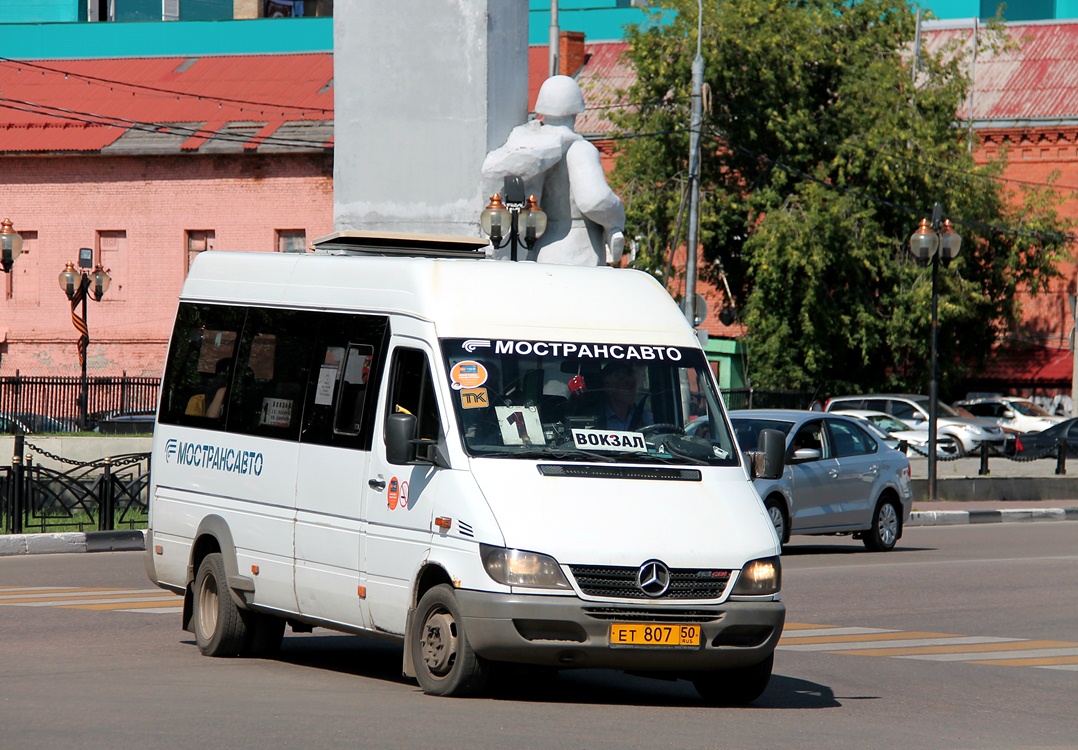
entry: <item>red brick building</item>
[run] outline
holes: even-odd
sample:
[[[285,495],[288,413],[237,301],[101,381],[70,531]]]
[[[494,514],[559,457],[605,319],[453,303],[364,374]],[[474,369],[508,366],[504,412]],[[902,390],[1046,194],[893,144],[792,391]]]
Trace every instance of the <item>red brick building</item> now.
[[[333,231],[332,152],[333,80],[332,55],[326,54],[22,62],[0,61],[0,90],[4,107],[0,125],[0,169],[5,187],[0,203],[0,218],[9,217],[24,240],[23,253],[0,281],[0,375],[71,375],[80,371],[70,305],[57,276],[87,246],[113,279],[102,301],[89,303],[89,375],[159,375],[179,290],[193,254],[212,248],[261,251],[304,251],[311,240]]]

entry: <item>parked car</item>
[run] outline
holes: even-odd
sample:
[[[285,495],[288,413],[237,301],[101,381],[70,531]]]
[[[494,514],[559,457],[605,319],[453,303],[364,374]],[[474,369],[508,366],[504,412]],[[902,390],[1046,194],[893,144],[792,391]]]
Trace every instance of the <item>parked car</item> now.
[[[827,412],[855,409],[883,412],[896,417],[918,430],[927,431],[929,419],[929,396],[913,394],[867,394],[856,396],[842,396],[829,399],[824,407]],[[951,436],[960,448],[959,455],[965,455],[979,448],[983,442],[996,451],[1001,452],[1005,449],[1006,438],[1003,429],[997,425],[979,422],[976,418],[963,417],[945,403],[938,402],[937,433]]]
[[[847,416],[800,410],[735,410],[730,412],[731,423],[742,451],[756,450],[760,431],[767,428],[779,430],[786,436],[787,466],[779,479],[755,479],[754,484],[762,499],[781,542],[787,543],[791,534],[851,534],[872,551],[890,551],[902,535],[903,525],[910,515],[912,504],[909,461],[906,456],[873,436],[863,422]]]
[[[142,410],[128,413],[115,412],[100,416],[95,422],[93,429],[103,434],[152,434],[156,416],[156,410]]]
[[[21,412],[0,414],[0,433],[17,434],[38,434],[70,432],[74,430],[73,425],[69,425],[58,419],[44,415]]]
[[[885,413],[866,410],[840,410],[832,413],[855,417],[864,420],[875,429],[873,433],[891,447],[898,449],[899,442],[905,442],[914,453],[927,457],[929,449],[929,430],[918,430],[895,417]],[[940,458],[953,458],[958,456],[959,450],[958,444],[953,437],[937,430],[936,455]]]
[[[1056,448],[1061,440],[1067,445],[1067,457],[1078,456],[1078,418],[1070,418],[1055,424],[1043,431],[1021,434],[1017,436],[1015,448],[1015,457],[1028,459],[1046,456],[1058,456]]]
[[[1065,420],[1065,417],[1052,415],[1037,404],[1027,399],[1008,397],[993,397],[957,401],[954,405],[963,407],[975,416],[988,419],[1004,428],[1009,428],[1021,433],[1042,431]]]

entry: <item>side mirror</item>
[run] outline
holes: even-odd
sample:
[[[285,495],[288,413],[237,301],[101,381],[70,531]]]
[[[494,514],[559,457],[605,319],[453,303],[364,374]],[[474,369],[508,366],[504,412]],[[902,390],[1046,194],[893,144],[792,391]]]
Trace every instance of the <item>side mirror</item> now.
[[[1008,409],[1003,411],[1002,415],[1001,415],[1003,419],[1014,419],[1016,415],[1013,410]]]
[[[762,429],[759,435],[758,450],[750,454],[751,464],[751,471],[753,478],[774,479],[781,477],[785,466],[785,437],[782,432],[772,429]]]
[[[387,416],[385,431],[386,455],[389,463],[405,465],[414,462],[416,455],[414,442],[417,422],[415,415],[403,413],[394,413]]]

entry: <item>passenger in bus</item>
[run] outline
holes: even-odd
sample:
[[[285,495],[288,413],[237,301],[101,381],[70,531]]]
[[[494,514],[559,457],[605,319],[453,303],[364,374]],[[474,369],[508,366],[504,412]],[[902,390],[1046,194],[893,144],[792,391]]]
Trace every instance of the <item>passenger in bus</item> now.
[[[189,416],[200,416],[217,419],[222,416],[224,403],[228,385],[231,366],[231,359],[223,358],[216,363],[214,375],[207,382],[201,392],[193,395],[189,400],[184,413]]]

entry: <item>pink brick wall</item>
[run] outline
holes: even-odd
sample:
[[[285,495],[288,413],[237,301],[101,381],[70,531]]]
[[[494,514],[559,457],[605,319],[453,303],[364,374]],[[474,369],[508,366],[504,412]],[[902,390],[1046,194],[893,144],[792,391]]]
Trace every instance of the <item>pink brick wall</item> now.
[[[274,251],[277,229],[305,230],[308,243],[333,231],[332,154],[276,154],[272,155],[140,156],[3,157],[4,189],[0,195],[0,218],[10,217],[16,229],[30,236],[10,275],[0,276],[0,375],[78,375],[79,369],[70,304],[56,279],[67,261],[77,262],[79,247],[92,247],[114,279],[102,302],[89,301],[88,317],[91,342],[87,358],[89,375],[160,375],[178,295],[187,269],[187,230],[214,230],[217,250]],[[126,233],[126,246],[102,253],[100,233]]]

